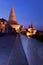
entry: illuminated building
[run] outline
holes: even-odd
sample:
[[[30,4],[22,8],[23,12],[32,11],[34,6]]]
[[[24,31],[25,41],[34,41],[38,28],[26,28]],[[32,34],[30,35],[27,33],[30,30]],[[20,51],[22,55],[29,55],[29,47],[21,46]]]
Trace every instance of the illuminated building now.
[[[0,18],[0,32],[5,32],[6,28],[7,20],[6,20],[2,18]]]
[[[19,32],[20,25],[17,23],[16,16],[14,11],[14,7],[12,7],[9,18],[9,23],[12,28],[15,28],[16,31]]]
[[[16,19],[15,10],[14,12],[14,7],[12,7],[8,21],[2,18],[0,18],[0,32],[5,32],[14,31],[15,28],[16,32],[22,33],[28,36],[31,36],[36,34],[36,30],[35,30],[33,25],[29,26],[27,30],[29,31],[26,31],[26,29],[24,25],[22,25],[20,26],[17,21]]]
[[[24,25],[23,25],[19,28],[21,28],[20,32],[24,34],[26,34],[26,29]]]
[[[28,31],[26,33],[27,36],[31,36],[36,34],[36,30],[35,30],[33,25],[32,25],[28,27]]]

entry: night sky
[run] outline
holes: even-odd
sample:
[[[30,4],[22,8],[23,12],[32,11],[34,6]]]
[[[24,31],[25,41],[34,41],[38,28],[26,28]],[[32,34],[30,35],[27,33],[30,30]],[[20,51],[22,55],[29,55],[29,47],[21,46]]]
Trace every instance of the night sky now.
[[[12,7],[13,5],[15,10],[18,23],[22,25],[23,23],[27,28],[28,25],[32,23],[32,25],[33,23],[36,29],[40,29],[43,30],[42,25],[43,27],[43,0],[0,0],[0,18],[4,18],[8,20],[9,16],[9,15]]]

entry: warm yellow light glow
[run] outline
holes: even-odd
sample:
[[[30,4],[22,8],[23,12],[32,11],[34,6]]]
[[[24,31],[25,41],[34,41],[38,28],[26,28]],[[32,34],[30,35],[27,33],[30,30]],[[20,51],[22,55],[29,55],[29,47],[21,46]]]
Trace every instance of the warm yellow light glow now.
[[[4,22],[5,26],[7,23],[8,22]]]
[[[20,25],[11,25],[12,28],[19,29],[20,27]]]
[[[19,32],[20,25],[11,25],[12,28],[15,28],[16,31]]]
[[[5,27],[5,24],[2,24],[2,27]]]
[[[32,35],[35,35],[36,34],[36,30],[32,28],[28,28],[28,32],[32,33]]]
[[[5,24],[1,24],[0,26],[0,30],[2,28],[5,28]]]
[[[26,32],[27,37],[28,36],[32,36],[32,33],[28,32]]]
[[[1,25],[6,25],[8,23],[4,21],[4,22],[5,23],[1,22]]]
[[[0,32],[5,32],[5,27],[7,23],[7,22],[4,21],[4,24],[2,21],[0,24]]]
[[[30,31],[26,32],[27,37],[28,36],[31,36],[36,34],[36,30],[33,30],[33,32],[28,32]]]
[[[33,35],[35,35],[37,31],[35,30],[34,29]]]
[[[31,31],[32,29],[33,28],[28,28],[28,31]]]

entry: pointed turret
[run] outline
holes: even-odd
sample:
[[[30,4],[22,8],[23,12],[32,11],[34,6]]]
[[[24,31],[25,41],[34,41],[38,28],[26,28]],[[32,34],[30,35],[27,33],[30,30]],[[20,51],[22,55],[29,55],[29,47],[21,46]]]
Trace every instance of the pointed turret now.
[[[11,10],[9,18],[9,21],[12,23],[18,23],[16,21],[16,17],[14,9],[14,7],[12,7]]]
[[[9,18],[9,22],[10,26],[18,32],[20,27],[20,26],[17,22],[15,13],[14,8],[15,7],[12,7]]]

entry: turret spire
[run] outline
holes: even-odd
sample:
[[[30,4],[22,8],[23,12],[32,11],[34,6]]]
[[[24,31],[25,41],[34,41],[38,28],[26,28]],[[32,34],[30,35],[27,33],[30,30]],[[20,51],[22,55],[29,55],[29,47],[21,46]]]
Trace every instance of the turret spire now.
[[[16,22],[16,17],[14,9],[14,7],[12,7],[11,10],[9,18],[9,21]]]

